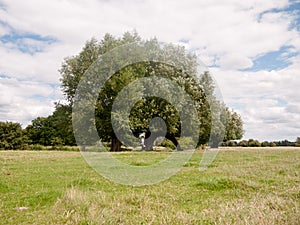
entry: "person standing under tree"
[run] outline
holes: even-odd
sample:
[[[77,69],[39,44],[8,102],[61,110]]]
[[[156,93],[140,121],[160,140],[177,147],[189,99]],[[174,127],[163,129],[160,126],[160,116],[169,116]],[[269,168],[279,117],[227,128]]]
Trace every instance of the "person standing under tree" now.
[[[145,133],[141,133],[139,136],[140,140],[140,144],[143,151],[144,150],[146,149],[145,140]]]

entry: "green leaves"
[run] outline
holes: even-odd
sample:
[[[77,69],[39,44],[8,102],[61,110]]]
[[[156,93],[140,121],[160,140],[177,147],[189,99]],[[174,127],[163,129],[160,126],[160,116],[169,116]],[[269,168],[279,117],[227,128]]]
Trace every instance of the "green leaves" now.
[[[25,148],[28,141],[26,137],[23,133],[21,126],[19,123],[7,122],[0,122],[0,149],[9,150],[23,149]]]
[[[76,145],[73,133],[72,121],[71,108],[70,106],[57,103],[55,110],[51,116],[45,117],[38,117],[32,121],[32,124],[26,127],[25,132],[32,144],[40,144],[45,146],[68,145]]]
[[[109,34],[105,35],[102,40],[90,39],[79,54],[65,59],[60,70],[61,74],[62,89],[71,105],[78,99],[83,100],[76,112],[79,117],[72,120],[76,122],[81,119],[79,114],[87,108],[95,107],[94,114],[90,113],[87,118],[96,118],[86,122],[83,127],[96,126],[99,137],[103,141],[110,141],[116,136],[114,128],[119,132],[128,128],[127,120],[124,116],[125,111],[121,109],[112,110],[119,93],[126,95],[126,101],[119,103],[125,105],[134,105],[130,112],[129,121],[130,128],[136,138],[140,132],[145,132],[149,136],[149,123],[155,116],[163,119],[167,127],[168,135],[174,139],[181,135],[181,123],[183,119],[190,125],[200,122],[198,144],[206,144],[212,136],[216,145],[222,141],[226,124],[226,108],[215,96],[215,84],[208,71],[199,71],[199,64],[195,55],[187,52],[184,47],[171,44],[161,45],[156,38],[142,41],[140,36],[135,32],[125,32],[122,38],[117,38]],[[176,83],[180,87],[189,95],[191,101],[185,101],[183,95],[174,94],[169,82],[157,79],[154,84],[145,84],[143,89],[132,86],[130,91],[123,90],[137,80],[150,77],[161,77]],[[229,117],[231,123],[228,129],[235,129],[227,132],[228,138],[241,136],[240,127],[240,117],[235,114]],[[87,95],[98,95],[97,103],[88,101]],[[196,109],[198,118],[189,117],[192,108]],[[139,41],[140,44],[133,45],[128,49],[120,46]],[[160,98],[146,95],[148,93],[158,93],[165,98]],[[164,99],[171,99],[175,99],[178,104],[174,106]],[[82,84],[80,94],[75,95],[79,82]],[[116,119],[114,125],[112,121],[112,117]],[[82,127],[79,121],[76,127]],[[127,61],[129,57],[134,63]],[[185,112],[180,116],[178,112]],[[101,86],[100,94],[97,92]],[[84,77],[83,82],[79,80]],[[104,74],[110,76],[100,76]]]
[[[233,111],[230,111],[227,107],[225,108],[226,112],[226,119],[227,123],[226,124],[226,130],[225,134],[224,141],[233,140],[238,140],[242,138],[243,136],[244,131],[243,128],[243,123],[242,119],[240,115]]]

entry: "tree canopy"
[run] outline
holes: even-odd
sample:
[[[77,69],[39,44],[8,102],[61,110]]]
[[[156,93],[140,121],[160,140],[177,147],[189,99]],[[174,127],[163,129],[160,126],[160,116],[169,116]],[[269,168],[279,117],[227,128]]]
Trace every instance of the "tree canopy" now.
[[[20,123],[8,122],[0,122],[0,149],[8,150],[25,149],[28,142],[28,141],[27,137],[23,134],[22,128]]]
[[[182,87],[190,96],[197,110],[198,118],[200,122],[200,126],[197,144],[206,144],[212,135],[216,147],[221,140],[217,138],[221,136],[220,131],[224,129],[233,129],[226,132],[226,139],[240,139],[243,132],[241,119],[237,113],[231,112],[214,97],[213,93],[215,89],[214,83],[209,73],[205,72],[199,81],[197,78],[197,59],[195,55],[186,52],[185,47],[168,44],[163,46],[154,38],[144,42],[154,54],[158,52],[163,62],[176,62],[176,67],[165,63],[148,61],[132,64],[123,68],[115,73],[105,84],[99,94],[95,112],[95,118],[97,130],[101,140],[107,141],[111,141],[111,151],[119,151],[121,144],[116,135],[112,125],[112,113],[116,117],[122,118],[121,111],[117,112],[112,112],[113,104],[121,90],[134,81],[140,78],[158,76],[172,80]],[[115,48],[124,44],[140,41],[142,40],[137,33],[126,32],[121,38],[117,38],[107,33],[103,39],[99,41],[94,38],[87,42],[79,54],[65,59],[60,70],[62,76],[61,80],[62,84],[62,88],[71,106],[73,105],[74,99],[79,81],[87,70],[99,57]],[[135,136],[142,132],[146,132],[146,138],[150,137],[151,133],[149,127],[149,123],[153,118],[158,117],[163,118],[167,127],[167,132],[166,137],[169,139],[180,149],[176,137],[179,136],[181,129],[181,122],[178,113],[170,103],[164,99],[155,97],[144,97],[135,104],[130,113],[130,128]],[[214,110],[226,111],[226,113],[220,114],[221,118],[217,118],[218,124],[214,124],[215,129],[211,128],[212,120],[216,120],[216,118],[212,118],[211,105],[215,105]],[[148,148],[152,148],[154,140],[147,139]],[[165,95],[172,95],[172,93],[167,91],[168,87],[164,89]],[[229,119],[230,123],[226,127],[225,119]],[[155,138],[160,135],[159,131],[153,138]],[[164,84],[156,84],[159,88]],[[188,107],[186,104],[180,107]],[[195,121],[190,121],[191,124]]]
[[[46,146],[54,146],[71,145],[71,146],[76,144],[75,139],[73,133],[71,116],[71,107],[67,105],[56,103],[55,110],[50,116],[46,117],[37,117],[36,119],[32,120],[32,124],[27,126],[25,130],[25,133],[29,139],[32,144],[40,144]]]

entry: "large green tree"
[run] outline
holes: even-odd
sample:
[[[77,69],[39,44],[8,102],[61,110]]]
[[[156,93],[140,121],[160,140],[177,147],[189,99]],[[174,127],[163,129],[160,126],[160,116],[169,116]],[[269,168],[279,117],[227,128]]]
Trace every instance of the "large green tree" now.
[[[194,79],[188,79],[187,75],[168,65],[150,62],[143,62],[126,68],[121,70],[107,82],[100,94],[97,104],[96,115],[96,121],[100,137],[103,139],[113,140],[115,130],[112,129],[111,113],[113,104],[118,93],[125,87],[138,78],[146,77],[150,77],[154,74],[170,79],[185,88],[186,92],[190,94],[199,114],[198,117],[204,117],[205,110],[208,106],[203,92]],[[166,138],[170,139],[180,150],[176,137],[180,136],[181,128],[181,123],[179,115],[175,107],[163,98],[155,97],[145,97],[138,101],[131,110],[130,116],[130,126],[133,133],[137,138],[139,133],[144,132],[146,133],[146,145],[148,149],[152,149],[154,140],[162,134],[159,129],[154,132],[149,130],[149,122],[155,117],[161,118],[165,121],[167,128]],[[151,84],[152,89],[158,89],[151,91],[156,92],[162,91],[161,95],[166,98],[168,95],[171,99],[174,94],[174,89],[169,90],[168,83],[163,83],[160,79],[159,82]],[[121,109],[119,112],[113,112],[120,123],[116,127],[122,130],[123,116],[126,115]],[[176,107],[188,112],[189,105],[184,101],[177,101],[178,103]],[[130,100],[134,99],[134,96],[129,96],[135,94],[134,85],[130,87],[131,91],[126,98],[126,102],[123,104],[128,104]],[[201,131],[201,136],[208,132],[209,127]],[[147,88],[144,88],[142,95],[148,92]],[[119,147],[117,142],[114,146],[112,142],[112,147]],[[201,123],[202,127],[205,127],[205,123]],[[206,119],[209,115],[205,115]],[[191,120],[190,123],[195,122]],[[155,82],[153,79],[151,82]]]
[[[119,151],[121,148],[121,143],[116,134],[112,126],[112,115],[122,123],[122,110],[113,112],[112,111],[113,104],[121,90],[128,85],[139,78],[158,76],[166,78],[175,82],[185,90],[190,96],[196,109],[200,124],[198,139],[198,144],[206,144],[211,136],[215,147],[221,140],[219,140],[225,127],[225,114],[211,112],[225,110],[224,106],[214,97],[214,91],[215,87],[211,78],[208,72],[204,73],[200,81],[197,77],[197,60],[195,55],[186,53],[184,47],[180,47],[170,44],[162,46],[155,38],[143,42],[149,49],[150,53],[157,54],[163,62],[175,62],[176,66],[157,62],[149,61],[137,63],[125,67],[118,71],[106,82],[98,96],[95,112],[95,120],[98,133],[100,137],[103,141],[111,142],[111,151]],[[72,108],[74,102],[76,91],[80,80],[91,65],[100,56],[119,46],[142,40],[136,32],[126,32],[122,38],[116,38],[107,33],[102,40],[92,39],[86,43],[81,52],[77,55],[65,59],[60,70],[61,76],[61,86]],[[161,135],[160,129],[155,131],[155,135],[151,135],[149,126],[149,122],[156,117],[164,118],[167,128],[166,138],[170,139],[180,150],[176,137],[180,136],[181,128],[181,123],[178,112],[169,102],[162,98],[154,97],[144,97],[135,104],[130,113],[130,127],[133,133],[137,137],[140,132],[146,132],[147,147],[151,149],[155,138]],[[165,95],[172,95],[172,92],[168,92],[168,84],[164,88],[162,83],[156,85],[163,90]],[[182,103],[180,106],[175,106],[188,111],[190,105]],[[214,129],[211,128],[211,120],[216,120],[219,122],[214,124]],[[186,117],[189,121],[191,125],[196,122],[191,118]],[[122,129],[122,124],[118,124],[118,129]],[[212,116],[217,114],[219,118]],[[153,140],[149,139],[150,134]]]

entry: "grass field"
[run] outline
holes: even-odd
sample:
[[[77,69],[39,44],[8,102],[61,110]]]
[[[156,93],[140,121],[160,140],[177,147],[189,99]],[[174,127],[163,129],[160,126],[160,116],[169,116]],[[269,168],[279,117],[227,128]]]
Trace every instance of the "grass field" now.
[[[202,156],[202,152],[196,152],[191,159],[178,174],[161,183],[149,186],[133,187],[116,184],[104,179],[86,164],[79,152],[41,151],[0,151],[0,224],[296,224],[300,224],[300,148],[237,148],[221,150],[213,164],[205,171],[199,171],[198,167]],[[158,161],[165,157],[167,153],[149,152],[137,153],[129,152],[114,155],[121,160],[138,165],[139,160],[141,165]]]

